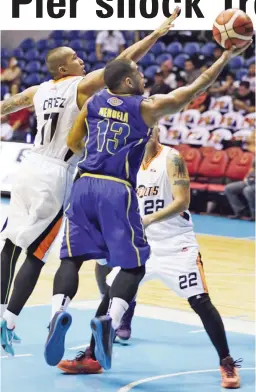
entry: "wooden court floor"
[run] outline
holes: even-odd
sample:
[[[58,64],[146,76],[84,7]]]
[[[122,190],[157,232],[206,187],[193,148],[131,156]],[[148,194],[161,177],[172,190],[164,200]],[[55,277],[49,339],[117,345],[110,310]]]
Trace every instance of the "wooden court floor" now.
[[[200,246],[209,291],[213,302],[220,312],[225,317],[234,317],[246,320],[255,320],[255,248],[254,241],[241,239],[202,235],[197,235]],[[143,304],[167,307],[174,309],[191,311],[185,300],[179,298],[160,282],[156,281],[152,281],[144,284],[140,290],[139,294],[138,301]],[[43,268],[40,280],[33,294],[28,303],[29,305],[40,304],[49,304],[51,300],[53,277],[59,263],[58,257],[59,245],[57,242],[50,256],[46,266]],[[94,260],[83,264],[80,274],[80,281],[79,290],[75,298],[76,301],[87,300],[94,300],[99,298],[97,287],[94,276]]]

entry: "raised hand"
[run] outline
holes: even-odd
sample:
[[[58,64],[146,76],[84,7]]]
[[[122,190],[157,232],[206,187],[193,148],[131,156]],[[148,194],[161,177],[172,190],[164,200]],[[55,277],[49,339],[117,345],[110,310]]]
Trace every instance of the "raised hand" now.
[[[155,32],[158,33],[159,37],[166,35],[169,31],[170,29],[174,27],[174,23],[173,25],[174,20],[176,20],[178,16],[179,16],[181,11],[180,7],[176,7],[174,10],[174,11],[171,16],[164,21],[159,28],[157,28]]]

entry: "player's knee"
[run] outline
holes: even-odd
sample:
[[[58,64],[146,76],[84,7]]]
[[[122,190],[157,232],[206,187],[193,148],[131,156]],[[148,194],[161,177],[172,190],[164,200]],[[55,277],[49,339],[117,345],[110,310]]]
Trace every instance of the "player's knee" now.
[[[28,263],[34,263],[32,264],[38,266],[38,268],[42,268],[45,264],[44,261],[35,256],[34,254],[28,251],[27,252],[27,256],[25,262]]]
[[[133,276],[133,278],[139,286],[140,281],[142,280],[145,275],[146,270],[145,265],[130,269],[123,269],[122,267],[121,271],[125,272]]]
[[[189,298],[188,301],[191,307],[196,313],[200,315],[202,312],[206,312],[210,311],[213,307],[209,295],[205,293],[198,295]]]

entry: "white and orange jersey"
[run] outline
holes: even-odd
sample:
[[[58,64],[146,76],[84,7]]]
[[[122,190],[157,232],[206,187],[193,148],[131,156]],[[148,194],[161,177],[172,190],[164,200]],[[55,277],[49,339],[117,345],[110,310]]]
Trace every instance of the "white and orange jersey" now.
[[[37,134],[35,139],[33,151],[39,154],[64,161],[68,163],[76,163],[78,160],[69,149],[66,142],[68,134],[73,124],[75,119],[79,113],[79,109],[77,105],[77,91],[78,85],[83,78],[80,76],[71,76],[55,81],[51,80],[40,85],[34,97],[34,102],[35,112],[37,119]]]
[[[178,151],[165,146],[160,145],[158,153],[146,166],[142,164],[137,176],[137,194],[141,217],[151,214],[167,206],[173,201],[173,197],[171,188],[171,184],[168,177],[167,166],[167,156],[170,151],[175,154],[179,155]],[[181,215],[151,224],[146,229],[146,234],[149,241],[152,245],[152,241],[158,241],[170,239],[172,246],[176,247],[176,241],[179,248],[184,241],[184,246],[197,244],[193,228],[193,224],[190,212],[186,210]]]

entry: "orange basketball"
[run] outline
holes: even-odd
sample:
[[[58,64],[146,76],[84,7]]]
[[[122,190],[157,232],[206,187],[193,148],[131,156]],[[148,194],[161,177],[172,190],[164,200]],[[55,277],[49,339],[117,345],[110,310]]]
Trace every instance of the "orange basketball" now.
[[[246,45],[253,35],[253,25],[252,21],[248,15],[244,12],[238,9],[229,9],[222,12],[216,19],[213,26],[213,36],[217,43],[221,45],[224,49],[229,49],[233,46],[240,48]]]

